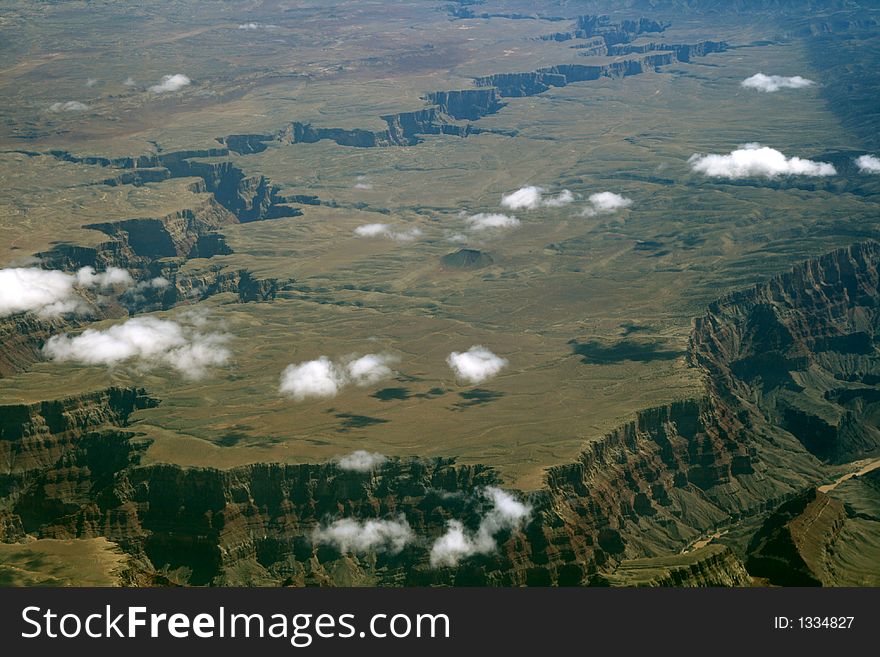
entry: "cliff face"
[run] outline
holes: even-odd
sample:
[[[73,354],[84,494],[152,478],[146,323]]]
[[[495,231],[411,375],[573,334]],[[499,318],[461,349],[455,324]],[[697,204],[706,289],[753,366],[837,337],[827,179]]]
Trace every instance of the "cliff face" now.
[[[875,419],[880,403],[880,369],[875,356],[880,324],[880,293],[878,289],[879,243],[865,242],[798,265],[788,272],[752,289],[726,297],[711,305],[706,315],[696,320],[690,353],[695,364],[706,370],[714,386],[738,403],[756,421],[781,428],[797,438],[807,450],[822,460],[842,463],[880,450],[880,434]]]
[[[726,42],[706,40],[695,44],[674,44],[652,43],[635,46],[631,45],[624,45],[614,46],[609,49],[608,54],[617,56],[621,55],[638,54],[660,51],[672,51],[677,61],[688,62],[695,57],[700,57],[714,53],[723,52],[729,47]]]
[[[73,325],[74,320],[54,319],[41,319],[31,314],[22,313],[0,319],[0,378],[7,377],[17,372],[22,371],[30,365],[40,359],[40,350],[45,342],[52,335],[67,329]]]
[[[6,527],[11,539],[21,538],[23,529],[21,518],[27,507],[22,501],[30,494],[37,482],[50,478],[57,481],[83,478],[82,468],[74,468],[69,459],[84,450],[91,452],[98,462],[106,462],[105,473],[110,476],[128,465],[128,461],[120,461],[116,452],[128,452],[128,437],[118,432],[102,436],[98,432],[108,427],[124,427],[133,411],[154,406],[158,403],[141,389],[110,388],[81,396],[26,405],[0,405],[0,461],[4,464],[0,472],[0,527]],[[56,487],[41,499],[42,515],[55,516],[65,511],[62,501],[62,487]],[[88,493],[94,491],[88,486],[78,501],[80,505],[91,503]],[[84,477],[90,480],[96,471],[86,469]]]
[[[622,60],[603,65],[591,65],[569,64],[543,68],[532,72],[498,74],[475,79],[475,85],[482,87],[494,87],[502,97],[530,96],[542,93],[553,87],[563,87],[569,84],[607,78],[620,78],[655,70],[659,67],[673,63],[675,59],[675,52],[663,52],[635,59]]]
[[[751,577],[741,562],[729,547],[717,544],[713,544],[683,555],[647,559],[639,559],[622,562],[613,573],[598,577],[593,583],[599,585],[638,587],[746,587],[751,585]]]
[[[768,518],[753,538],[748,549],[748,569],[753,575],[765,578],[772,584],[782,586],[816,586],[834,583],[826,563],[826,553],[832,549],[847,518],[843,503],[811,488],[803,494],[783,505]]]

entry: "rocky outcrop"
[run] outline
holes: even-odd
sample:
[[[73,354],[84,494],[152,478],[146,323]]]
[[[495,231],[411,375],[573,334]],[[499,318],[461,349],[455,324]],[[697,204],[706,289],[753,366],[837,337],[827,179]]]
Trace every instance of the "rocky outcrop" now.
[[[675,44],[653,43],[638,45],[619,45],[610,47],[607,54],[615,56],[637,54],[644,54],[650,52],[669,51],[674,53],[676,61],[688,62],[695,57],[702,57],[709,54],[727,51],[728,43],[721,41],[711,41],[707,40],[692,44]]]
[[[718,544],[711,544],[703,548],[681,555],[624,561],[611,573],[598,576],[591,584],[623,587],[751,587],[751,578],[742,563],[729,547]]]
[[[819,586],[833,583],[826,571],[827,554],[833,547],[846,521],[846,515],[843,503],[811,488],[803,494],[779,507],[764,523],[752,539],[748,549],[747,568],[752,575],[766,579],[771,584],[781,586]]]
[[[602,78],[620,78],[655,70],[659,67],[673,63],[675,59],[674,52],[663,52],[636,59],[621,60],[602,65],[567,64],[539,69],[533,72],[496,74],[475,79],[475,85],[483,87],[495,87],[502,97],[530,96],[542,93],[553,87],[563,87],[573,83],[590,81]]]
[[[612,46],[630,42],[642,35],[650,33],[661,33],[669,27],[669,23],[662,23],[652,19],[642,17],[636,20],[626,20],[614,23],[607,15],[584,15],[576,18],[573,28],[566,32],[558,32],[538,37],[543,40],[566,41],[576,39],[591,40],[595,42],[594,48],[599,48],[598,41],[606,54]]]
[[[148,396],[143,389],[129,388],[110,388],[56,401],[0,406],[0,482],[0,523],[9,533],[12,528],[22,526],[21,502],[29,493],[37,481],[44,481],[48,477],[58,480],[68,477],[71,471],[69,456],[98,441],[90,450],[99,459],[110,459],[109,477],[129,465],[129,460],[121,461],[105,453],[104,447],[110,445],[110,451],[115,451],[119,444],[128,444],[128,436],[117,431],[99,435],[100,431],[109,427],[125,427],[133,411],[158,405],[158,401]],[[56,516],[63,511],[59,498],[59,490],[54,490],[43,499],[44,516]],[[80,503],[91,503],[91,498],[83,496]]]
[[[457,120],[476,120],[499,111],[504,105],[498,97],[495,89],[473,89],[469,90],[431,92],[424,97],[427,102],[438,107],[441,112]]]
[[[41,318],[29,313],[20,313],[0,319],[0,379],[24,370],[30,365],[40,359],[40,351],[44,343],[52,335],[72,328],[77,323],[75,318]]]

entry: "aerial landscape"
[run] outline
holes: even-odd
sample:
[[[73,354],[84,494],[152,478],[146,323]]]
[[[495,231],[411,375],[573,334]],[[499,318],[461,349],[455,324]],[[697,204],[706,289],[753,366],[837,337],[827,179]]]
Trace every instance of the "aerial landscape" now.
[[[0,586],[880,586],[880,3],[876,0],[294,0],[0,1]]]

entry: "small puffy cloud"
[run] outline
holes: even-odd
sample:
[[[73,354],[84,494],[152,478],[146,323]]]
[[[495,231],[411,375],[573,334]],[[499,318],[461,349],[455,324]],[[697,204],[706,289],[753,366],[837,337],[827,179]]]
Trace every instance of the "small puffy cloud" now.
[[[115,267],[109,267],[105,272],[97,273],[94,268],[87,266],[77,271],[76,275],[77,283],[83,287],[111,287],[119,285],[123,285],[127,287],[131,286],[135,283],[127,270]]]
[[[251,22],[238,25],[238,29],[245,30],[259,30],[262,26],[258,23],[254,22]]]
[[[880,158],[868,154],[866,154],[856,158],[856,164],[862,173],[876,174],[880,173]]]
[[[357,227],[354,232],[358,237],[385,237],[395,241],[404,242],[413,241],[422,235],[422,231],[417,228],[411,228],[401,231],[394,230],[389,224],[383,223],[372,223]]]
[[[707,155],[695,154],[688,159],[692,170],[710,177],[734,179],[753,177],[774,178],[781,175],[817,176],[818,177],[836,175],[836,170],[833,164],[808,160],[797,157],[787,157],[779,151],[756,143],[746,144],[726,155],[712,154]]]
[[[88,78],[86,82],[86,87],[90,88],[94,86],[98,83],[98,80],[94,78]]]
[[[370,237],[385,236],[390,232],[390,228],[389,224],[381,223],[372,223],[359,226],[354,231],[356,235],[363,237]]]
[[[283,371],[279,390],[282,395],[289,396],[297,401],[301,401],[311,398],[323,398],[336,396],[343,384],[344,376],[337,366],[324,356],[317,359],[296,365],[290,365]]]
[[[591,194],[588,198],[589,204],[580,215],[590,217],[605,214],[610,214],[626,208],[632,205],[633,200],[623,196],[609,191]]]
[[[380,552],[399,553],[406,545],[414,540],[414,534],[406,518],[402,515],[395,520],[382,520],[372,519],[364,521],[349,518],[337,520],[328,525],[316,527],[312,535],[313,543],[334,545],[342,554],[355,553]]]
[[[163,76],[158,84],[149,87],[149,91],[157,94],[177,91],[191,84],[191,79],[185,75],[177,73],[179,74],[167,75]]]
[[[430,562],[433,567],[448,566],[455,566],[464,558],[478,554],[487,554],[493,552],[497,547],[495,536],[502,531],[513,531],[519,529],[531,514],[531,507],[521,502],[508,492],[494,487],[488,487],[482,492],[492,505],[489,511],[484,515],[476,532],[469,532],[460,521],[450,520],[447,525],[447,531],[433,543],[430,554]]]
[[[354,188],[362,190],[369,190],[373,189],[373,184],[369,182],[366,176],[358,176]]]
[[[336,396],[342,388],[350,384],[361,386],[368,386],[390,377],[394,374],[390,366],[398,359],[388,354],[368,354],[361,357],[350,357],[340,362],[333,362],[326,355],[314,360],[288,366],[282,373],[279,393],[299,401],[314,398],[328,398]]]
[[[511,193],[502,196],[501,205],[506,208],[514,210],[519,209],[525,209],[529,210],[541,207],[559,207],[565,205],[574,201],[574,196],[571,191],[565,189],[556,196],[548,195],[546,188],[535,186],[526,186]]]
[[[86,111],[89,109],[88,105],[78,101],[69,101],[65,102],[56,102],[49,106],[49,111],[54,112],[73,112]]]
[[[122,84],[125,86],[135,86],[136,82],[133,77],[129,76],[124,80]]]
[[[768,93],[772,93],[784,88],[798,89],[807,87],[815,84],[814,81],[798,76],[787,77],[776,75],[766,75],[762,73],[758,73],[740,82],[741,86]]]
[[[357,450],[345,456],[341,457],[337,460],[337,465],[341,470],[360,472],[369,472],[376,469],[385,463],[389,459],[380,453]]]
[[[458,352],[450,352],[446,362],[458,378],[468,383],[479,383],[496,375],[509,364],[508,360],[498,356],[483,346],[477,345],[462,353]]]
[[[141,317],[132,319],[104,330],[88,329],[76,336],[71,337],[66,334],[50,337],[43,349],[44,354],[50,359],[62,362],[76,362],[88,365],[102,365],[113,366],[125,362],[132,362],[137,368],[146,370],[158,367],[169,367],[178,371],[187,378],[198,379],[205,376],[209,368],[226,364],[232,355],[226,345],[231,336],[221,333],[202,333],[197,327],[152,317]]]
[[[369,354],[350,361],[344,366],[348,379],[357,386],[368,386],[391,377],[393,372],[390,366],[396,362],[396,358],[388,354]]]
[[[468,224],[468,228],[473,231],[482,231],[487,230],[512,228],[518,226],[521,222],[514,216],[510,216],[498,213],[480,213],[465,218]]]

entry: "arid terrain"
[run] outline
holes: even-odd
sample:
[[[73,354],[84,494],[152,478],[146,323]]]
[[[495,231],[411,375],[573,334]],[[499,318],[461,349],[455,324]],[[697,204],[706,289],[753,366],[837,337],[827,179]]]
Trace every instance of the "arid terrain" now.
[[[0,585],[581,585],[624,586],[880,585],[880,88],[880,6],[870,1],[482,1],[147,2],[0,2],[0,555]]]

